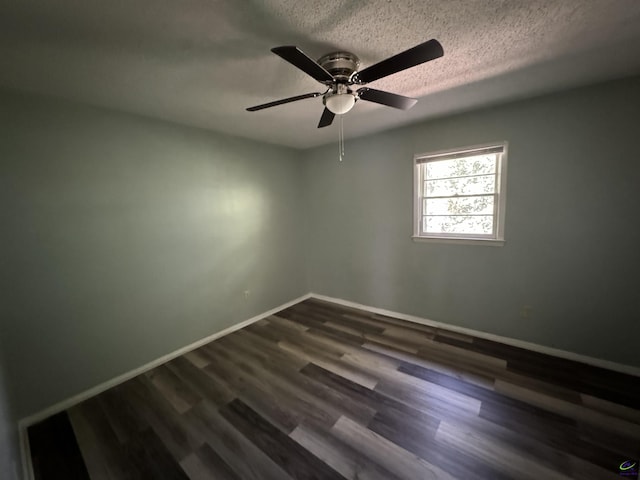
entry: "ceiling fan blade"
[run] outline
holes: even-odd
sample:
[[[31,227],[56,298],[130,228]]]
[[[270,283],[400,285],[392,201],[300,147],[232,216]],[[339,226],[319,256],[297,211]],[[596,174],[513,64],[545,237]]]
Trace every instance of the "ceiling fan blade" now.
[[[321,83],[333,83],[334,80],[332,75],[315,61],[309,57],[303,52],[295,46],[283,46],[271,48],[271,51],[293,65],[306,73]]]
[[[320,120],[317,128],[322,128],[331,125],[335,116],[336,115],[325,107]]]
[[[355,75],[355,79],[357,83],[368,83],[381,78],[443,56],[444,52],[440,43],[437,40],[433,39],[414,47],[366,68]]]
[[[416,99],[407,97],[384,91],[364,87],[359,89],[357,92],[359,97],[363,100],[369,101],[396,108],[405,110],[410,108],[416,104],[418,100]]]
[[[247,108],[246,110],[251,112],[260,110],[276,106],[309,98],[314,98],[322,95],[322,93],[314,92],[315,93],[310,93],[296,96],[283,99],[259,105]]]

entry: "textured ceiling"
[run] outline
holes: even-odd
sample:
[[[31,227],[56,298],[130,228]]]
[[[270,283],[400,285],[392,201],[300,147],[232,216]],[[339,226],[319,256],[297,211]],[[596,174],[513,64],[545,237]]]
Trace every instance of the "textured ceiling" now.
[[[337,123],[319,131],[316,126],[323,108],[320,97],[252,113],[244,111],[245,107],[285,97],[322,90],[322,86],[269,51],[272,46],[296,45],[314,59],[334,50],[348,50],[359,56],[363,68],[433,37],[443,44],[445,57],[369,84],[373,87],[421,99],[411,111],[401,111],[361,101],[344,118],[345,133],[349,137],[462,110],[640,72],[640,0],[383,0],[361,1],[306,0],[8,0],[0,5],[0,86],[42,93],[303,149],[336,140]]]

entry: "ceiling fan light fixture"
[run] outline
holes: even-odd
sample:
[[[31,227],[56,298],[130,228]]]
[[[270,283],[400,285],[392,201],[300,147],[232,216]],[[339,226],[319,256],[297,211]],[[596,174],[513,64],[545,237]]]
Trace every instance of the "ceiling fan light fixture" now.
[[[353,107],[355,103],[356,99],[354,95],[350,93],[339,93],[335,94],[328,94],[325,98],[325,105],[331,112],[335,114],[340,115],[344,114],[350,111]]]
[[[289,45],[271,48],[272,52],[316,80],[328,89],[323,93],[315,92],[299,95],[254,106],[245,109],[252,112],[309,98],[322,96],[324,107],[318,128],[330,126],[336,114],[342,115],[350,111],[357,101],[361,100],[399,109],[405,110],[415,105],[417,99],[366,87],[358,88],[355,93],[349,88],[355,85],[359,87],[366,84],[441,57],[444,53],[442,46],[437,40],[431,39],[361,70],[358,57],[349,52],[341,51],[330,53],[315,61],[296,46]]]

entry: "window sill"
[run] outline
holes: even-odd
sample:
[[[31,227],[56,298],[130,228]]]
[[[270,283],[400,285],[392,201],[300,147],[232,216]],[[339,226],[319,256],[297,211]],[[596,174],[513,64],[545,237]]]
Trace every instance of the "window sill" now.
[[[504,246],[505,242],[504,240],[487,239],[459,238],[453,237],[431,237],[417,236],[413,235],[411,239],[415,242],[438,243],[465,245],[478,245],[498,247]]]

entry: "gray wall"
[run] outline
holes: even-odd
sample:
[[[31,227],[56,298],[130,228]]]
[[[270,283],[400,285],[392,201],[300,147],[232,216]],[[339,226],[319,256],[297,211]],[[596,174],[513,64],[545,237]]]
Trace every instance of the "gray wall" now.
[[[447,118],[347,142],[345,162],[337,162],[336,145],[300,152],[37,97],[0,92],[0,222],[1,343],[0,396],[0,474],[11,474],[16,420],[192,342],[310,291],[639,366],[637,350],[639,301],[637,296],[640,235],[638,220],[640,164],[636,144],[640,78],[636,78]],[[416,153],[502,140],[510,143],[505,247],[412,243],[412,157]],[[519,317],[522,305],[534,306],[531,320]]]
[[[638,271],[640,264],[640,157],[638,148],[640,93],[639,77],[451,117],[349,141],[344,162],[338,163],[335,144],[306,152],[305,163],[309,226],[307,233],[308,279],[311,291],[387,309],[633,365],[640,365]],[[504,247],[454,245],[411,242],[413,154],[504,140],[509,142],[507,211]],[[533,307],[531,319],[521,318],[520,311],[525,304]]]
[[[20,464],[17,431],[17,421],[9,404],[9,395],[8,386],[5,380],[5,366],[2,360],[2,354],[0,351],[0,478],[4,480],[12,480],[17,479],[17,474]]]
[[[0,97],[0,159],[0,193],[3,245],[2,274],[7,285],[3,316],[6,324],[3,333],[11,397],[19,419],[220,330],[306,293],[299,233],[302,166],[298,152],[117,113],[40,98],[3,93]]]

